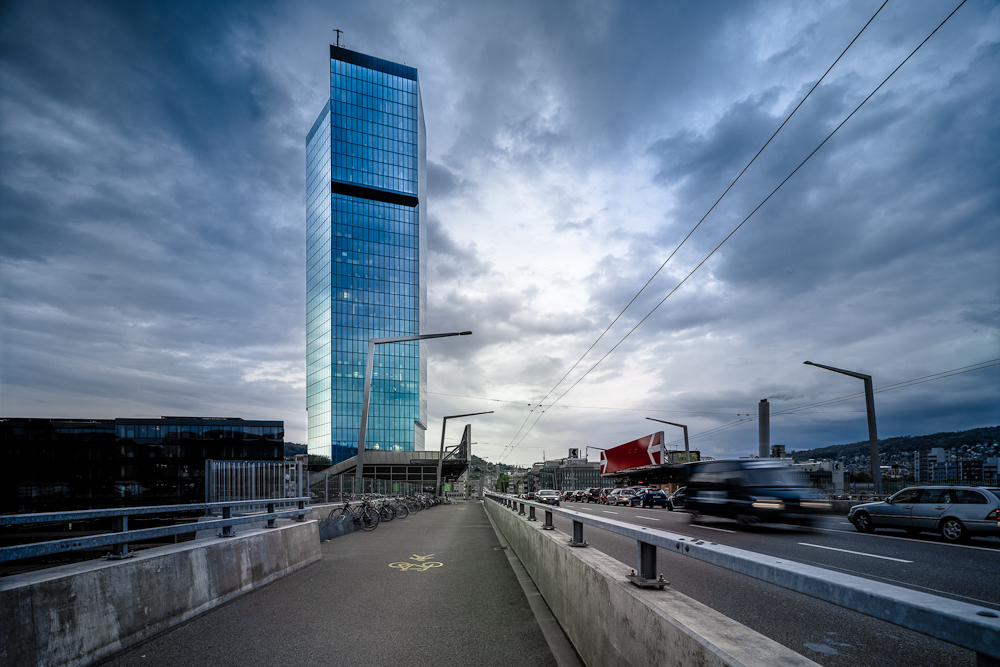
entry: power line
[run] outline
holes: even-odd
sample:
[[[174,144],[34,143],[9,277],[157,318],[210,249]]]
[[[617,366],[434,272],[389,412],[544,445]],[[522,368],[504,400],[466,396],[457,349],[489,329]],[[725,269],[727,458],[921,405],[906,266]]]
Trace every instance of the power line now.
[[[560,405],[556,407],[563,409],[615,410],[626,411],[637,411],[661,413],[688,414],[732,415],[732,412],[715,412],[693,411],[669,410],[642,408],[631,408],[600,406],[588,406]],[[500,402],[531,407],[532,404],[521,401],[513,401],[509,400],[484,397],[479,397],[427,391],[428,394],[440,395],[478,400]]]
[[[565,391],[551,403],[548,408],[543,409],[540,416],[571,391],[613,352],[664,303],[706,262],[807,162],[815,155],[864,104],[936,33],[967,0],[963,0],[908,56],[829,134],[784,180],[782,180],[763,201],[759,204],[700,262],[651,310],[590,368]],[[529,431],[538,423],[537,418]]]

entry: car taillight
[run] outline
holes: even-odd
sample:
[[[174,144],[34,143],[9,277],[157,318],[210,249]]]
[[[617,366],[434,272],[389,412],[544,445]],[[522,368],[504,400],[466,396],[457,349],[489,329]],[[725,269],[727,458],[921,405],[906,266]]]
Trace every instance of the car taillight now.
[[[986,520],[996,520],[1000,521],[1000,509],[995,509],[987,515]]]

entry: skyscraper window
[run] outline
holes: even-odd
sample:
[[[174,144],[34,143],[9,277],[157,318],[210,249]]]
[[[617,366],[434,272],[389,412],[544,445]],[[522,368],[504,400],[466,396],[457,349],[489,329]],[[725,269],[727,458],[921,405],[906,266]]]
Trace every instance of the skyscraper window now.
[[[307,211],[307,398],[309,454],[329,455],[334,464],[356,454],[368,338],[423,333],[426,328],[425,130],[416,69],[331,45],[331,85],[329,98],[306,139]],[[426,357],[422,341],[377,346],[375,358],[366,445],[367,449],[418,450],[424,449],[423,425],[426,421]]]

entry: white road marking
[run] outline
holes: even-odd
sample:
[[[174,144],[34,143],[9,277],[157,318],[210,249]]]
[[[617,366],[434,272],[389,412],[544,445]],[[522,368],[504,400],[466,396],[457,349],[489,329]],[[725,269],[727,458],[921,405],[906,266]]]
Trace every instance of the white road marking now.
[[[609,511],[605,510],[604,513],[615,514],[620,514],[617,512]]]
[[[800,545],[830,550],[857,555],[859,555],[887,560],[904,563],[913,563],[914,561],[895,558],[871,554],[826,546],[807,543],[799,543]]]
[[[635,515],[634,519],[635,518],[645,519],[650,520],[659,521],[659,519],[658,518]]]
[[[924,544],[989,551],[995,553],[1000,552],[1000,549],[988,547],[977,546],[965,544],[958,544],[916,539],[908,537],[898,536],[855,532],[856,536],[888,539],[903,540],[913,544]],[[841,529],[832,529],[813,526],[812,530],[841,533],[852,532]]]
[[[590,511],[594,511],[593,508],[583,507],[579,508],[585,510]]]
[[[690,523],[691,527],[707,529],[722,532],[731,533],[735,533],[736,531],[718,528],[696,524],[691,524]]]

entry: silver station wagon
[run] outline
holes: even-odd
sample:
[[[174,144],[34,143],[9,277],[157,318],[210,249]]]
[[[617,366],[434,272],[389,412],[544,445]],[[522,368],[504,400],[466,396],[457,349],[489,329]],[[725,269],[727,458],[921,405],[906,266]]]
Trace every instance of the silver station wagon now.
[[[849,511],[848,518],[858,531],[868,533],[877,528],[892,528],[905,530],[908,534],[915,535],[921,532],[937,532],[950,542],[966,541],[971,536],[1000,536],[1000,488],[958,486],[926,486],[904,488],[885,501],[867,503],[855,506]]]

